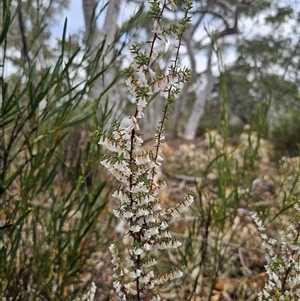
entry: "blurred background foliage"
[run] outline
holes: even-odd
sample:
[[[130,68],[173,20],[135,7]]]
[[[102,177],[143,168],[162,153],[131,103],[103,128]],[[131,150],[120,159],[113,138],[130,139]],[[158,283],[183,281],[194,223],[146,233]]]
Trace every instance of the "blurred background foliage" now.
[[[267,137],[273,140],[277,137],[274,132],[289,115],[289,110],[299,114],[299,64],[300,48],[299,31],[300,5],[299,1],[274,1],[266,0],[244,1],[211,1],[195,0],[192,15],[192,22],[184,37],[185,51],[181,56],[184,63],[192,68],[192,80],[182,88],[182,93],[172,111],[172,118],[168,128],[172,135],[192,139],[205,131],[206,125],[217,129],[220,120],[218,110],[221,99],[219,88],[220,74],[218,67],[218,58],[213,45],[218,45],[222,58],[227,81],[228,105],[230,112],[229,122],[234,132],[242,130],[243,126],[250,123],[258,103],[264,106],[270,102]],[[130,61],[129,47],[123,46],[141,42],[146,52],[148,44],[142,42],[150,39],[152,27],[143,8],[145,2],[140,0],[110,1],[82,0],[82,14],[84,18],[85,28],[78,28],[78,32],[66,36],[64,47],[81,49],[73,59],[71,77],[78,83],[87,75],[97,72],[99,76],[95,76],[86,94],[95,99],[101,94],[111,95],[107,108],[112,109],[118,118],[130,113],[125,109],[134,100],[127,96],[124,85],[110,86],[114,79],[121,76],[121,71]],[[6,58],[11,77],[29,68],[28,64],[35,63],[38,69],[47,68],[60,54],[60,41],[50,28],[60,20],[70,5],[69,1],[53,0],[49,2],[43,1],[31,1],[13,2],[12,6],[15,16],[8,33],[9,41]],[[161,117],[162,96],[158,96],[149,106],[144,127],[147,131],[153,130]],[[156,61],[156,71],[162,73],[167,69],[166,63],[172,55],[174,41],[170,40],[167,46]],[[175,14],[167,13],[167,18],[162,25],[166,28],[172,21],[181,19],[184,1],[176,1],[178,9]],[[105,38],[106,46],[101,50],[104,58],[101,63],[97,58],[95,64],[86,61],[88,56],[94,59]],[[288,147],[282,146],[275,149],[288,151],[291,147],[288,142]],[[107,68],[105,76],[101,75],[100,68]],[[280,143],[274,142],[277,146],[285,141],[281,139]],[[82,62],[79,56],[86,56]],[[105,92],[108,86],[110,93]]]
[[[300,113],[299,94],[299,70],[300,42],[299,37],[300,1],[274,1],[266,0],[244,1],[211,1],[195,0],[192,15],[192,21],[189,28],[184,37],[184,43],[187,49],[182,55],[182,62],[189,65],[192,70],[192,80],[183,87],[182,93],[173,109],[171,127],[173,136],[181,136],[188,139],[192,139],[205,131],[206,125],[210,128],[218,128],[220,119],[219,111],[221,99],[220,87],[220,73],[218,69],[218,56],[214,49],[217,44],[222,57],[227,87],[229,115],[229,122],[233,129],[232,136],[236,130],[240,132],[245,124],[249,124],[254,117],[256,104],[266,106],[270,103],[268,118],[268,137],[277,145],[280,152],[284,149],[287,155],[290,149],[292,155],[296,149],[290,146],[278,145],[286,142],[281,139],[279,143],[274,132],[281,125],[283,119],[289,119],[289,112]],[[138,40],[145,35],[151,34],[151,30],[144,17],[139,19],[138,28],[135,29],[132,38]],[[176,1],[178,9],[175,18],[180,18],[184,1]],[[160,114],[152,102],[153,109],[158,113],[150,115],[148,125],[156,122],[152,118]],[[163,71],[166,67],[161,59],[160,65]],[[172,51],[173,45],[170,40],[168,49]],[[127,2],[142,3],[137,0]]]

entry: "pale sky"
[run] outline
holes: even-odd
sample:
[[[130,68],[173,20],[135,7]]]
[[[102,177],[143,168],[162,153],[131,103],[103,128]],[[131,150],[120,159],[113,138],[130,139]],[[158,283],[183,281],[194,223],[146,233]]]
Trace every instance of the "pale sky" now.
[[[69,9],[62,12],[61,19],[57,24],[57,25],[53,27],[53,32],[55,36],[60,37],[62,33],[65,18],[68,18],[68,33],[71,34],[78,33],[79,30],[84,30],[84,20],[82,8],[82,1],[80,0],[71,0]]]
[[[62,12],[61,19],[57,24],[57,25],[53,27],[53,33],[58,37],[60,37],[62,33],[64,23],[66,16],[68,19],[68,34],[75,34],[79,32],[84,30],[85,25],[84,24],[84,19],[82,7],[82,0],[70,0],[70,4],[69,9]],[[136,6],[128,3],[124,3],[121,9],[120,18],[118,23],[122,23],[130,17],[134,12]],[[99,9],[107,2],[106,0],[100,0]],[[99,21],[101,27],[101,15]],[[103,17],[106,16],[104,12]]]

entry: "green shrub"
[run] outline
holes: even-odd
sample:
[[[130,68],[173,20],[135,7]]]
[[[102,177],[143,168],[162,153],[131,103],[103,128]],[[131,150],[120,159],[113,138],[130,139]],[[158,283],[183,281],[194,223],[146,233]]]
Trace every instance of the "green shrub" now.
[[[300,111],[296,109],[286,114],[279,119],[276,124],[272,130],[271,134],[271,138],[274,145],[275,150],[277,150],[281,155],[290,156],[295,156],[299,155],[300,147]]]

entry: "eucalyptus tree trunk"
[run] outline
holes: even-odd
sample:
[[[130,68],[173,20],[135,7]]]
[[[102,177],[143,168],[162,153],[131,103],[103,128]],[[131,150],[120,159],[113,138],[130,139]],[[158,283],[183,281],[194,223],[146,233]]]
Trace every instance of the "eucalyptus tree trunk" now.
[[[191,112],[184,129],[183,137],[186,139],[191,140],[195,139],[199,122],[204,113],[206,102],[208,98],[212,92],[216,79],[212,72],[212,65],[211,63],[213,51],[213,44],[211,44],[208,49],[207,54],[207,67],[206,71],[202,74],[203,80],[202,87],[196,90],[196,94],[197,96],[193,105],[190,111]],[[192,82],[195,82],[197,74],[195,71],[192,74]],[[195,64],[195,63],[191,65],[195,68]],[[187,91],[186,92],[187,95]]]
[[[180,124],[186,112],[190,114],[183,131],[183,137],[191,140],[195,138],[199,122],[203,116],[206,102],[212,91],[216,80],[216,78],[212,73],[211,67],[212,47],[214,43],[223,43],[224,38],[228,36],[239,34],[238,24],[242,12],[249,8],[253,1],[240,1],[236,4],[232,4],[228,1],[207,0],[205,1],[195,1],[198,7],[200,14],[195,18],[190,27],[183,37],[187,49],[187,53],[190,63],[192,72],[191,77],[191,81],[183,87],[181,96],[179,97],[177,106],[175,107],[173,119],[173,134],[175,137],[178,133]],[[194,91],[196,95],[196,99],[191,109],[187,106],[188,102],[189,92],[189,87],[195,87],[200,76],[197,72],[197,60],[196,56],[199,50],[203,50],[208,48],[206,70],[201,75],[206,83],[202,87]],[[213,31],[208,35],[210,41],[207,43],[203,41],[199,42],[196,38],[197,31],[207,15],[209,15],[212,23],[215,27]]]
[[[205,87],[198,93],[189,118],[185,126],[184,135],[182,136],[186,139],[190,140],[195,139],[199,122],[204,112],[206,101],[211,93],[213,89],[215,82],[216,78],[212,73],[210,66],[206,71],[205,73],[206,81]]]
[[[100,29],[97,25],[97,20],[96,9],[99,1],[95,0],[82,0],[83,14],[84,12],[85,27],[86,45],[91,57],[91,61],[93,61],[97,55],[97,50],[99,50],[104,39],[105,39],[105,45],[103,51],[103,59],[94,72],[99,73],[106,68],[110,69],[105,72],[105,76],[99,76],[90,91],[90,97],[94,99],[98,98],[105,89],[107,88],[117,75],[117,70],[114,66],[113,60],[115,59],[114,44],[116,40],[116,34],[118,29],[117,20],[120,12],[121,0],[110,0],[106,8],[106,13],[103,26]],[[120,94],[116,89],[114,84],[113,87],[108,91],[106,95],[109,99],[109,109],[113,106],[118,107],[120,102]]]

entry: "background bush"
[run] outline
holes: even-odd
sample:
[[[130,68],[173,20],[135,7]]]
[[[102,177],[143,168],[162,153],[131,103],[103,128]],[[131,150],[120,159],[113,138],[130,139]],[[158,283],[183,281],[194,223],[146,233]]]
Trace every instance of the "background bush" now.
[[[14,42],[12,38],[18,20],[23,12],[21,2],[17,7],[10,1],[1,1],[0,6],[2,21],[0,41],[2,51],[1,72],[1,104],[0,123],[1,139],[0,156],[1,160],[0,177],[1,219],[0,242],[0,295],[2,300],[73,300],[81,295],[90,285],[90,280],[84,278],[84,267],[94,250],[98,250],[107,239],[99,236],[99,222],[103,231],[107,226],[109,215],[105,215],[107,204],[106,182],[95,163],[99,161],[101,150],[93,138],[93,131],[103,127],[108,117],[107,100],[101,95],[96,99],[88,99],[88,92],[95,79],[106,74],[104,68],[87,76],[85,66],[101,66],[103,59],[103,47],[105,40],[99,45],[97,55],[92,58],[86,54],[82,48],[66,39],[67,22],[62,33],[62,37],[55,50],[56,55],[44,62],[39,61],[39,57],[43,55],[43,47],[39,47],[41,40],[41,34],[46,34],[45,14],[37,18],[33,32],[22,32],[31,36],[21,57],[23,66],[17,73],[13,72],[10,51]],[[78,77],[79,73],[85,73],[83,77]],[[116,84],[116,77],[110,85]]]

